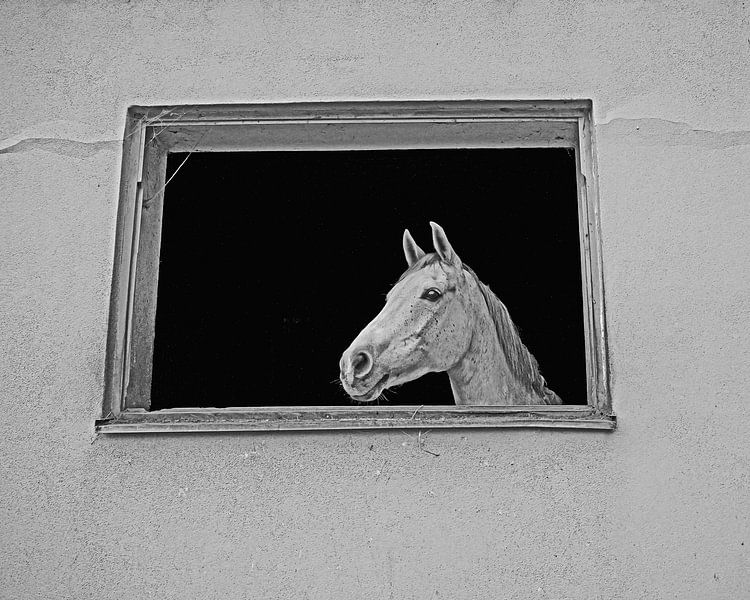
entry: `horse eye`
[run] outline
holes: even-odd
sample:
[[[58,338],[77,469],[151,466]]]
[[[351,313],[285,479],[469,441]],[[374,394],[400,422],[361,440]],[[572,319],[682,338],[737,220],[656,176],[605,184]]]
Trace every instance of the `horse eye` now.
[[[443,294],[436,288],[429,288],[423,292],[421,298],[433,302],[437,301]]]

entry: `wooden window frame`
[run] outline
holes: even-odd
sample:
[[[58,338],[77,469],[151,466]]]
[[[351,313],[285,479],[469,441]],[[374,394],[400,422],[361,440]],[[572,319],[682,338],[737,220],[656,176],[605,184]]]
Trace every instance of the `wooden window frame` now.
[[[616,421],[611,407],[596,171],[591,100],[452,101],[357,102],[129,107],[125,128],[108,336],[103,417],[95,422],[96,431],[103,433],[302,430],[406,428],[515,428],[519,427],[614,430]],[[216,408],[173,408],[149,412],[159,255],[167,153],[172,152],[218,151],[395,149],[400,148],[474,148],[566,147],[575,151],[577,173],[588,405],[536,406],[350,406],[283,406]]]

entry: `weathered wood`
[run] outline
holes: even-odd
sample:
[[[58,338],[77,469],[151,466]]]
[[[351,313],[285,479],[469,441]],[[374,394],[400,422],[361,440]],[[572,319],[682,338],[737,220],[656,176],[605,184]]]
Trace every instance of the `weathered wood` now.
[[[578,134],[577,120],[499,119],[467,122],[445,121],[431,122],[423,121],[357,122],[343,123],[295,122],[227,124],[201,124],[169,126],[160,131],[160,139],[174,152],[205,151],[348,150],[422,149],[435,148],[506,148],[575,147]]]
[[[171,122],[185,125],[196,122],[210,122],[215,123],[265,121],[329,121],[341,122],[349,120],[412,120],[459,119],[524,118],[581,118],[591,111],[592,101],[583,99],[565,100],[460,100],[438,101],[379,101],[313,102],[260,104],[189,105],[175,106],[135,106],[131,108],[134,114],[139,114],[149,125],[163,125]]]
[[[591,300],[593,296],[592,282],[590,264],[590,234],[588,210],[586,178],[583,169],[580,127],[577,123],[577,132],[578,142],[575,149],[576,172],[578,204],[578,221],[581,273],[582,297],[584,301],[582,306],[585,343],[587,399],[590,403],[595,396],[596,390],[597,368],[595,356],[595,342],[596,330],[593,317],[593,308]]]
[[[360,415],[364,413],[398,417],[407,416],[411,418],[426,414],[442,414],[448,412],[452,414],[510,414],[534,412],[548,414],[566,414],[578,416],[590,416],[596,414],[595,409],[587,405],[521,405],[509,406],[487,405],[483,406],[463,405],[371,405],[343,406],[339,405],[323,406],[297,405],[298,406],[230,407],[222,408],[208,407],[198,408],[188,407],[164,409],[150,412],[154,415],[163,415],[184,414],[203,415],[210,419],[219,416],[232,418],[248,414],[289,415],[295,416],[316,414],[337,415]],[[136,417],[144,413],[140,409],[126,411],[125,415]]]
[[[146,129],[141,119],[129,111],[127,115],[123,139],[123,153],[116,229],[107,344],[107,355],[105,365],[105,387],[103,409],[103,415],[118,415],[122,408],[123,385],[125,376],[125,358],[129,324],[128,311],[130,292],[130,277],[134,236],[136,198],[141,180]]]
[[[528,427],[614,430],[615,418],[601,415],[589,407],[544,406],[516,407],[477,407],[411,406],[364,408],[336,407],[267,407],[240,409],[172,409],[150,412],[143,411],[125,412],[116,418],[97,422],[97,431],[103,433],[207,432],[212,431],[268,431],[369,429],[493,428]]]
[[[144,155],[142,198],[138,198],[138,246],[133,258],[136,266],[133,274],[132,307],[128,355],[129,371],[133,376],[129,377],[125,395],[125,405],[131,408],[149,408],[153,365],[153,353],[157,299],[159,265],[167,152],[155,135],[154,128],[149,128]]]
[[[586,262],[587,287],[584,292],[584,301],[588,316],[587,363],[590,374],[589,403],[596,407],[598,411],[604,414],[612,414],[605,305],[605,296],[603,276],[602,248],[598,184],[594,147],[593,122],[592,113],[589,109],[578,121],[579,133],[578,154],[580,162],[578,169],[582,185],[579,191],[579,214],[585,214],[586,243],[582,248],[582,253]]]

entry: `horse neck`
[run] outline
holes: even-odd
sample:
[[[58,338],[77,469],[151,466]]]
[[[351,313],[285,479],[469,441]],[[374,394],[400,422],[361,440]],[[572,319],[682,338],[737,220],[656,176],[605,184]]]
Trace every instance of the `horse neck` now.
[[[457,405],[499,405],[542,404],[546,402],[520,380],[510,367],[509,362],[501,346],[496,327],[483,293],[473,275],[465,272],[468,298],[467,306],[468,312],[474,314],[471,340],[468,349],[464,355],[448,372],[455,400]]]

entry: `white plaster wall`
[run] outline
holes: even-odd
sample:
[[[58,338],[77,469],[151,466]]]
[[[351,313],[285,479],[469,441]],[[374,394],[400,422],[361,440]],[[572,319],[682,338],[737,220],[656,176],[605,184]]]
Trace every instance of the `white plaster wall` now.
[[[0,598],[741,598],[750,596],[750,446],[747,427],[750,351],[750,104],[750,12],[746,2],[446,1],[437,2],[243,1],[0,2],[0,399],[3,418],[0,484]],[[93,420],[99,416],[123,124],[128,104],[153,104],[354,99],[560,98],[587,97],[595,101],[606,289],[618,432],[434,431],[427,435],[428,455],[402,432],[93,437]]]

